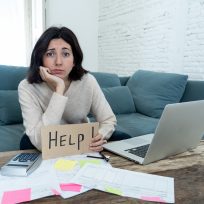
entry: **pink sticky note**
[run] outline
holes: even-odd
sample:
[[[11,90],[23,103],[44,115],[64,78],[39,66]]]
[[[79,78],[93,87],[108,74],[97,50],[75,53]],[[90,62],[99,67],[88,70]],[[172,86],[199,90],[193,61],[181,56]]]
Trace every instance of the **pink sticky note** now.
[[[8,191],[4,192],[2,200],[2,204],[13,204],[21,202],[30,201],[31,199],[31,190],[29,187],[28,189],[24,189],[12,191]]]
[[[56,195],[60,195],[60,194],[57,190],[53,189],[52,190],[53,194]]]
[[[152,197],[146,196],[142,196],[141,199],[147,201],[152,201],[165,203],[167,202],[159,197]]]
[[[80,192],[81,190],[82,185],[81,187],[81,185],[72,183],[63,183],[65,184],[60,184],[60,186],[61,190],[65,191],[69,191]]]

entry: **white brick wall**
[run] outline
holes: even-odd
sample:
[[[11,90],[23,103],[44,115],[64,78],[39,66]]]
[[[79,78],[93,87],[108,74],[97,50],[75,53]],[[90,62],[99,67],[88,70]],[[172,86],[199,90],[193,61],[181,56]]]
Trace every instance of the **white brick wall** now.
[[[145,69],[159,71],[183,73],[189,74],[190,78],[197,79],[204,79],[204,0],[150,0],[146,1],[142,0],[99,0],[99,7],[99,71],[114,72],[120,75],[130,75],[138,69]]]

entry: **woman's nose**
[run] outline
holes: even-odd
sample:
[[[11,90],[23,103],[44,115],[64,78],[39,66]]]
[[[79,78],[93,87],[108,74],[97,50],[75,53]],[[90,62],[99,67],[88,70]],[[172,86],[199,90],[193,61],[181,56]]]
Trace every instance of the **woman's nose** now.
[[[56,65],[61,65],[62,64],[62,60],[61,55],[56,55]]]

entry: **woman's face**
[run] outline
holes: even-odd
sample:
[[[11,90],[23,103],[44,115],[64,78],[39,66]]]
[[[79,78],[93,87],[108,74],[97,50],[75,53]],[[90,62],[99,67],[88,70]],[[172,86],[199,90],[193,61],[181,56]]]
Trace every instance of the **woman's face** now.
[[[68,79],[67,77],[71,71],[74,65],[74,57],[73,55],[71,46],[67,42],[60,38],[59,39],[55,39],[51,40],[49,44],[46,52],[43,57],[43,66],[49,68],[51,74],[59,77],[66,81]]]

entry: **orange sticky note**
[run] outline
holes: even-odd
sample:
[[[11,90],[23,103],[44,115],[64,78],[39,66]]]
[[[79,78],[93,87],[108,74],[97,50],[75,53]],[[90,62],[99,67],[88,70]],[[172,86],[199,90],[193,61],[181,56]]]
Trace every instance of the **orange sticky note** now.
[[[159,197],[152,197],[146,196],[142,196],[141,199],[147,201],[152,201],[159,202],[166,203],[164,200]]]
[[[28,189],[24,189],[12,191],[8,191],[4,192],[2,200],[2,204],[12,204],[28,201],[32,200],[31,199],[31,190],[29,187]]]
[[[80,192],[81,191],[82,185],[77,184],[73,183],[63,183],[65,184],[60,184],[60,186],[61,190],[65,191],[69,191]]]

